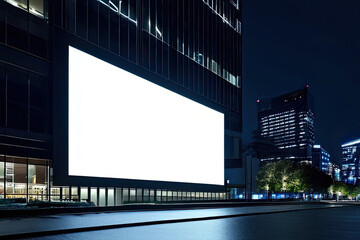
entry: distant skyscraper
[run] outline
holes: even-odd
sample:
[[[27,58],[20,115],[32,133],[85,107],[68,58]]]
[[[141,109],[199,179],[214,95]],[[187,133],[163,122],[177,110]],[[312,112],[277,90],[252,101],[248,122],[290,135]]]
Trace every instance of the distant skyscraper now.
[[[344,181],[346,182],[355,184],[360,178],[359,170],[360,150],[360,139],[358,139],[353,141],[346,143],[341,146],[342,148],[342,154],[343,158],[342,165],[342,176]]]
[[[312,153],[312,165],[319,169],[320,170],[330,175],[331,175],[333,168],[330,161],[330,154],[323,148],[319,145],[314,145]]]
[[[308,85],[307,87],[290,93],[269,99],[262,100],[258,100],[258,128],[262,137],[266,138],[272,141],[275,146],[280,150],[278,154],[269,153],[269,156],[261,160],[293,159],[292,160],[311,162],[312,154],[312,150],[314,143],[314,110],[313,97],[308,92]]]

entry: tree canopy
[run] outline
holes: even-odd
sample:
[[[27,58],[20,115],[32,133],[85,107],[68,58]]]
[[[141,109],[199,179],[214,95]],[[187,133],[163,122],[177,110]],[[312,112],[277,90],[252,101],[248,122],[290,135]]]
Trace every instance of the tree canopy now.
[[[335,183],[330,186],[329,191],[330,193],[340,195],[351,198],[353,198],[357,197],[360,193],[360,186],[350,185],[352,184],[347,184],[343,182],[336,181]]]
[[[257,175],[257,185],[258,191],[283,192],[314,192],[325,193],[331,185],[333,181],[331,177],[325,173],[320,171],[314,167],[308,164],[303,164],[292,161],[286,160],[279,160],[281,161],[270,162],[262,164],[259,171]]]

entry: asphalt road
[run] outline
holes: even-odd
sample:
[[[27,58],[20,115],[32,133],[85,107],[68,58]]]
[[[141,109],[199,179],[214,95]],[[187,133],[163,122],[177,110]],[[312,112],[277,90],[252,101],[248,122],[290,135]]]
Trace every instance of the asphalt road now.
[[[214,239],[225,240],[242,239],[246,240],[259,239],[278,239],[282,240],[307,239],[360,239],[360,207],[343,207],[339,208],[315,209],[313,210],[289,212],[260,215],[247,216],[221,219],[190,222],[164,224],[114,229],[67,234],[36,238],[31,239],[55,239],[59,240],[66,239],[134,239],[167,239],[181,240],[186,239]]]

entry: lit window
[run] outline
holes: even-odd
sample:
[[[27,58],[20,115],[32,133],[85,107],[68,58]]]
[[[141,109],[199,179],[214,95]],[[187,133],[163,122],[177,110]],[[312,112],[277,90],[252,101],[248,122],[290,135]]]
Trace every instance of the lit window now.
[[[30,13],[34,15],[39,17],[44,18],[46,17],[44,6],[44,0],[28,0],[30,1],[24,0],[3,0],[14,6],[29,12]]]

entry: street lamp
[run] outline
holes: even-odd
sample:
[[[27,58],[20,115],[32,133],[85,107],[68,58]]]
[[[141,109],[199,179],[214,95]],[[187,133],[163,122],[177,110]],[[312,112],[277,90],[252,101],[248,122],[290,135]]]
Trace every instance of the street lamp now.
[[[341,196],[341,192],[337,192],[337,201],[339,201],[339,196]]]

